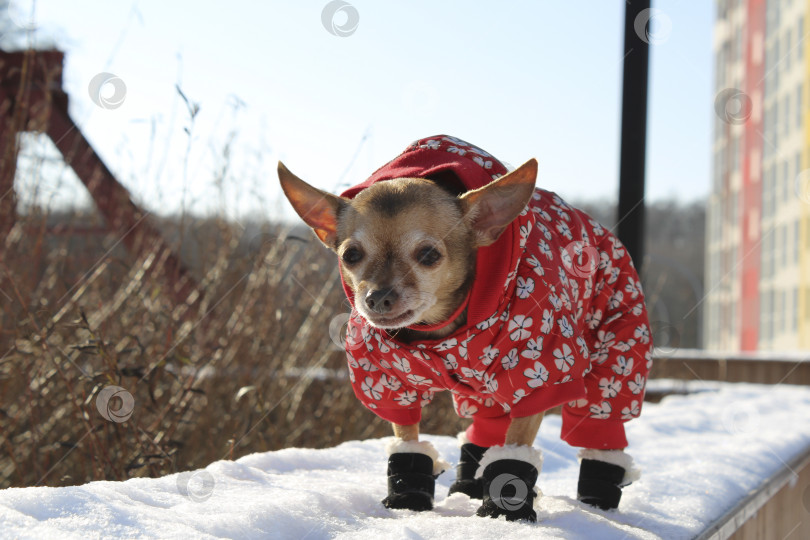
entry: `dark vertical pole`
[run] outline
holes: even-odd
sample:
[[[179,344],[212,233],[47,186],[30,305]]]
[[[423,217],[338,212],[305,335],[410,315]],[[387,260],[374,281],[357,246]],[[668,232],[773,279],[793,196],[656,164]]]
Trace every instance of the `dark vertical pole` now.
[[[644,256],[644,236],[645,214],[644,196],[647,110],[649,43],[649,16],[650,0],[626,0],[624,35],[624,61],[622,95],[621,144],[620,155],[620,179],[618,209],[618,237],[626,247],[640,274]],[[637,32],[638,25],[635,20],[640,17],[647,19],[646,24],[641,25],[645,32]]]

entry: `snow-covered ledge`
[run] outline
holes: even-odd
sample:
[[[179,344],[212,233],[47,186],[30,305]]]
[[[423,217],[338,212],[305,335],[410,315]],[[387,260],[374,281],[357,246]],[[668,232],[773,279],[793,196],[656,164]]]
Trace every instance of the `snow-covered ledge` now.
[[[766,530],[772,537],[786,539],[796,533],[795,538],[808,538],[810,526],[804,525],[810,514],[810,449],[806,449],[803,453],[786,463],[784,468],[773,475],[758,488],[750,493],[721,516],[698,536],[695,540],[724,540],[737,533],[744,538],[756,537],[758,531]]]
[[[810,484],[805,458],[810,447],[810,388],[701,382],[699,392],[684,396],[669,396],[658,404],[646,404],[642,417],[628,424],[630,452],[643,470],[642,479],[625,489],[619,511],[603,512],[576,502],[577,451],[559,440],[560,418],[550,415],[544,421],[536,444],[544,450],[544,467],[538,484],[544,495],[537,499],[538,524],[515,523],[474,517],[477,503],[460,494],[445,496],[455,474],[448,470],[437,481],[435,511],[423,513],[387,510],[378,502],[385,496],[386,439],[349,442],[328,450],[293,449],[249,455],[234,462],[218,461],[199,471],[155,479],[135,479],[124,482],[96,482],[77,487],[7,489],[0,492],[0,536],[18,538],[136,537],[141,538],[411,538],[629,538],[724,538],[758,507],[757,519],[775,511],[759,503],[776,493],[792,490],[784,500],[810,513]],[[458,448],[455,437],[427,436],[445,459],[456,464]],[[791,533],[790,538],[810,538],[810,514],[806,512]]]

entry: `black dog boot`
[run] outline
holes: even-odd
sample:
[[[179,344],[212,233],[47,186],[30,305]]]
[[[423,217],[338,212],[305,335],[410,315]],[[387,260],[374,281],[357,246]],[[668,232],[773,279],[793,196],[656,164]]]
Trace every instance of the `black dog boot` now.
[[[457,493],[463,493],[473,499],[483,499],[483,479],[474,477],[480,462],[488,447],[484,447],[473,444],[466,437],[465,433],[461,432],[458,437],[460,445],[460,457],[457,469],[457,477],[455,482],[450,486],[448,496]]]
[[[539,451],[529,446],[508,445],[493,447],[488,450],[481,461],[478,473],[483,479],[483,503],[476,513],[479,517],[494,517],[505,516],[507,521],[525,520],[533,522],[537,519],[533,506],[537,493],[535,485],[542,466],[542,457]]]
[[[433,506],[435,479],[450,466],[438,458],[438,451],[428,441],[404,441],[398,438],[388,445],[387,450],[389,455],[387,472],[388,476],[388,496],[381,501],[385,507],[393,509],[407,509],[417,511],[431,510]]]
[[[577,492],[577,499],[585,503],[603,510],[616,509],[620,502],[623,488],[640,477],[640,472],[633,464],[632,457],[620,450],[605,450],[583,449],[579,454],[581,464]]]

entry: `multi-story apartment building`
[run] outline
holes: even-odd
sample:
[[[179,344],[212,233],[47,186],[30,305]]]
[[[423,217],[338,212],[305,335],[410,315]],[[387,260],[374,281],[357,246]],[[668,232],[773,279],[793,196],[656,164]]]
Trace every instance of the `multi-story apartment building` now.
[[[704,347],[736,351],[810,349],[810,139],[810,103],[806,95],[810,79],[810,37],[804,24],[810,14],[810,0],[718,0],[714,39],[716,100],[714,129],[712,187],[708,207],[706,255],[706,304],[704,314]]]

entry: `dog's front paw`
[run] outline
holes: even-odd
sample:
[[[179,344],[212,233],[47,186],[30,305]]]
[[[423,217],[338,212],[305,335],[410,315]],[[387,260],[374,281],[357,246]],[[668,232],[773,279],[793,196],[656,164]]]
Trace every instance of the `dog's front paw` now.
[[[483,497],[483,482],[481,478],[474,479],[467,479],[457,480],[450,486],[448,494],[449,495],[456,493],[462,493],[468,496],[469,498],[481,500]]]
[[[631,457],[627,454],[620,450],[601,450],[585,449],[580,452],[581,463],[577,494],[577,499],[589,505],[605,510],[610,510],[618,508],[622,494],[622,489],[640,476],[640,472],[635,466]]]
[[[394,493],[387,496],[382,502],[383,506],[392,509],[404,509],[416,511],[425,511],[433,509],[433,498],[427,493],[419,491],[412,491],[405,493]]]
[[[578,488],[577,499],[591,506],[597,507],[603,510],[609,510],[617,508],[621,499],[622,491],[619,485],[625,474],[625,470],[619,466],[595,460],[582,460]]]
[[[535,486],[542,464],[540,452],[528,446],[511,446],[495,447],[488,450],[481,462],[481,476],[483,480],[483,505],[476,511],[477,516],[494,518],[505,516],[507,521],[525,520],[535,522],[537,517],[533,508],[536,495]]]
[[[504,504],[503,500],[496,502],[485,497],[485,502],[476,510],[476,515],[480,517],[487,517],[496,518],[501,516],[505,516],[507,521],[525,521],[536,522],[537,518],[536,513],[531,504],[521,503],[512,508]]]
[[[459,434],[459,441],[461,442],[459,463],[457,469],[457,477],[455,482],[450,486],[448,496],[457,493],[462,493],[473,499],[481,500],[483,497],[483,479],[480,477],[476,478],[476,472],[483,457],[488,448],[471,443],[467,440],[465,431]]]
[[[435,488],[435,478],[447,467],[446,463],[439,459],[437,450],[428,441],[404,441],[396,438],[387,448],[389,454],[388,463],[388,496],[381,501],[385,507],[393,509],[407,509],[417,511],[432,510]]]
[[[396,453],[389,456],[388,477],[388,496],[381,502],[385,507],[393,509],[407,509],[417,511],[432,510],[435,485],[435,479],[432,473],[433,467],[433,462],[431,458],[423,454],[417,453]]]

